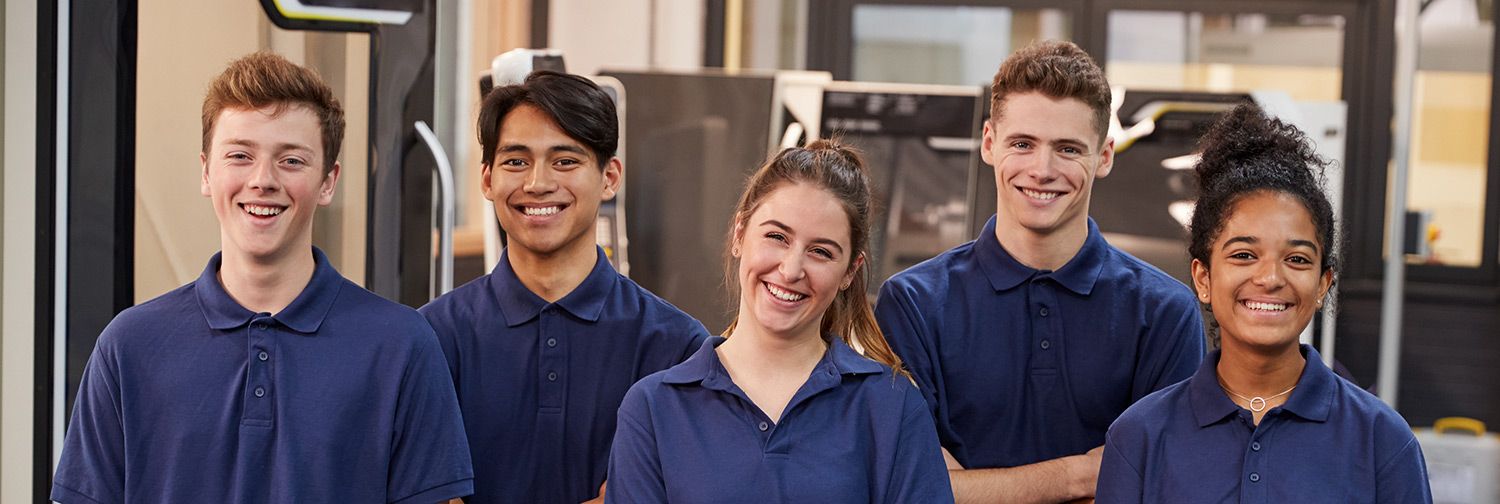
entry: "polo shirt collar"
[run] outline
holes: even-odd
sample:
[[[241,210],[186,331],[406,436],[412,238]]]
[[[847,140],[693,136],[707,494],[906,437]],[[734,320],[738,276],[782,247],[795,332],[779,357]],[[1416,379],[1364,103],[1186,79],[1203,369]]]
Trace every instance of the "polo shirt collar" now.
[[[1328,419],[1336,393],[1335,375],[1324,365],[1320,356],[1311,346],[1304,344],[1299,347],[1306,364],[1295,389],[1285,403],[1277,407],[1309,421],[1323,422]],[[1199,427],[1206,427],[1238,412],[1241,408],[1230,399],[1219,383],[1217,368],[1222,350],[1214,350],[1202,362],[1199,368],[1189,380],[1188,387],[1192,410]]]
[[[514,327],[534,319],[549,303],[532,292],[523,284],[509,262],[507,249],[503,253],[488,280],[508,327]],[[592,323],[598,321],[608,298],[616,286],[615,271],[601,248],[596,246],[596,263],[590,273],[579,286],[554,304],[578,318]]]
[[[976,239],[975,254],[993,289],[998,292],[1010,289],[1039,274],[1046,275],[1067,289],[1081,295],[1089,295],[1102,271],[1109,249],[1094,220],[1088,217],[1088,232],[1085,242],[1076,255],[1058,270],[1050,272],[1034,269],[1021,263],[1001,246],[995,235],[996,216],[992,216]]]
[[[299,333],[315,334],[325,319],[342,285],[342,278],[329,262],[325,254],[316,247],[312,248],[316,268],[307,285],[287,307],[271,317],[279,323]],[[202,310],[210,328],[217,330],[228,330],[243,326],[257,315],[234,300],[224,289],[218,278],[218,273],[222,265],[222,251],[213,256],[195,283],[195,290]]]
[[[728,390],[733,384],[726,370],[723,366],[715,349],[727,339],[718,335],[707,339],[697,351],[679,365],[668,369],[662,378],[664,383],[681,385],[686,384],[700,383],[703,387],[715,390]],[[864,357],[838,338],[825,337],[832,342],[818,364],[814,367],[813,374],[841,375],[878,374],[886,368],[882,365]]]

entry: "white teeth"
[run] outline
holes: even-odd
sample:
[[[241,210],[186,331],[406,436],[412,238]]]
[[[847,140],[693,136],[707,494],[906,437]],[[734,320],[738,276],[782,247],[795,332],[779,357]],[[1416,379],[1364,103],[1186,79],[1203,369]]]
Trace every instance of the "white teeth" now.
[[[1245,302],[1244,305],[1251,309],[1261,311],[1282,311],[1286,310],[1288,306],[1285,304],[1280,304],[1256,302]]]
[[[798,301],[806,297],[805,295],[790,292],[779,288],[769,283],[765,283],[768,290],[773,296],[779,299],[790,302]]]
[[[546,207],[523,207],[523,214],[530,216],[546,216],[558,213],[562,209],[558,206],[550,206]]]
[[[242,207],[250,214],[261,216],[275,216],[282,212],[283,208],[279,207],[272,207],[249,204],[243,204]]]
[[[1055,192],[1045,192],[1022,188],[1022,191],[1031,198],[1042,200],[1051,200],[1061,195],[1061,193]]]

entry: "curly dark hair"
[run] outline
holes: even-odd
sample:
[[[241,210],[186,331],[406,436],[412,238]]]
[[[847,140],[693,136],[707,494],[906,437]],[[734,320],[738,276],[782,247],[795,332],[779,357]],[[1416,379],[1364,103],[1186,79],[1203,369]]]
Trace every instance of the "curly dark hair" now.
[[[1199,198],[1191,221],[1189,254],[1208,268],[1211,248],[1236,204],[1246,196],[1265,191],[1287,194],[1297,199],[1311,214],[1319,240],[1321,272],[1337,271],[1338,265],[1333,208],[1324,190],[1324,171],[1330,162],[1316,154],[1306,136],[1293,126],[1267,116],[1255,105],[1245,102],[1227,113],[1216,122],[1200,141],[1202,156],[1195,169],[1199,179]]]

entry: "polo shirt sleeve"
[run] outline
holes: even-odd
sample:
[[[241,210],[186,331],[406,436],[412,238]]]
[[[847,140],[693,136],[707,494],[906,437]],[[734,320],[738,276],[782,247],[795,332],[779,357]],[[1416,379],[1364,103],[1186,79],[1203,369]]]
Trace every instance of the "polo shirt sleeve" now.
[[[1380,503],[1422,503],[1431,504],[1433,501],[1423,455],[1415,437],[1411,436],[1408,442],[1378,470],[1376,480],[1376,500]]]
[[[1137,465],[1132,463],[1131,459],[1137,456],[1135,444],[1129,442],[1127,435],[1123,435],[1118,431],[1119,421],[1108,431],[1096,488],[1095,502],[1099,504],[1129,504],[1142,502],[1144,489],[1143,484],[1143,477]]]
[[[898,378],[908,391],[904,411],[891,482],[895,487],[886,492],[888,503],[926,503],[953,502],[954,498],[947,469],[933,425],[933,421],[924,401],[916,390],[902,378]]]
[[[107,328],[95,348],[86,366],[77,395],[51,491],[50,500],[65,503],[113,503],[124,502],[124,487],[126,464],[118,371],[113,353],[108,345],[111,330]]]
[[[1182,286],[1173,282],[1172,295],[1163,300],[1152,315],[1145,337],[1145,347],[1140,354],[1132,390],[1132,401],[1138,400],[1155,391],[1189,378],[1198,370],[1205,352],[1203,322],[1198,304]]]
[[[424,329],[416,339],[402,382],[397,403],[391,462],[387,493],[392,503],[428,504],[473,494],[473,475],[469,449],[455,393],[435,336],[423,323]]]
[[[607,469],[606,503],[624,503],[667,502],[667,498],[654,429],[650,417],[650,406],[646,397],[645,388],[651,386],[653,378],[648,378],[631,387],[624,398],[618,412],[617,427]]]
[[[946,446],[956,437],[947,421],[943,405],[945,401],[940,385],[940,362],[935,349],[930,344],[934,336],[926,331],[921,312],[917,308],[917,304],[897,281],[888,281],[881,287],[875,310],[877,322],[890,347],[902,360],[908,372],[912,375],[933,419],[940,442]]]

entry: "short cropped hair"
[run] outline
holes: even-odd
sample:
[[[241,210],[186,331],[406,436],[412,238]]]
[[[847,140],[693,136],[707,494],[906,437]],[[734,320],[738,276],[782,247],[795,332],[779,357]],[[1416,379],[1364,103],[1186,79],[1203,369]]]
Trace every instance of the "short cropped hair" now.
[[[618,146],[618,121],[614,102],[606,93],[590,80],[580,76],[550,71],[537,71],[530,74],[523,83],[495,88],[483,100],[478,120],[477,129],[482,151],[482,163],[486,166],[492,165],[498,145],[501,123],[506,115],[517,107],[527,105],[535,107],[551,118],[568,136],[590,149],[597,159],[601,170],[615,156]]]
[[[202,107],[202,152],[209,153],[214,128],[221,111],[231,108],[257,110],[271,106],[273,115],[282,113],[290,106],[299,105],[309,108],[319,121],[324,159],[324,175],[330,172],[339,154],[345,126],[342,106],[327,85],[314,71],[295,64],[278,55],[267,52],[257,52],[232,61],[224,71],[210,82]]]
[[[999,121],[1003,114],[1005,101],[1009,95],[1035,92],[1054,99],[1074,98],[1082,101],[1093,113],[1093,124],[1102,143],[1108,132],[1111,100],[1110,87],[1102,70],[1089,55],[1075,44],[1063,41],[1044,41],[1031,44],[1015,52],[1003,62],[994,77],[991,89],[991,121]]]

